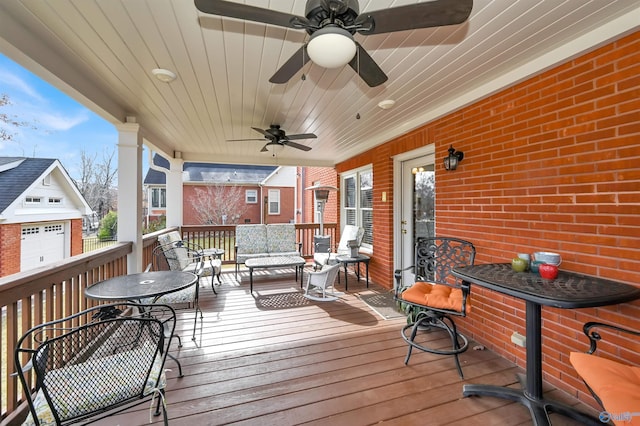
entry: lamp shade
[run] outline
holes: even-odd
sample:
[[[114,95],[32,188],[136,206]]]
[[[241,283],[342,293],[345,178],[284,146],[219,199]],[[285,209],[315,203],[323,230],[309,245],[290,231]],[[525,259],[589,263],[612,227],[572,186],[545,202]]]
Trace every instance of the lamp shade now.
[[[351,34],[348,31],[336,26],[328,26],[317,31],[312,35],[310,40],[307,45],[307,52],[311,60],[318,65],[327,68],[334,68],[341,67],[347,64],[352,60],[356,53],[356,45]]]

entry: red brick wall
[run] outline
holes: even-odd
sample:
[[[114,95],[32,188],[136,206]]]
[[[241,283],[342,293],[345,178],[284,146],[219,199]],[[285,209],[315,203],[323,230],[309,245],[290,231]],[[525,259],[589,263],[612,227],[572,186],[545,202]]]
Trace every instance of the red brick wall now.
[[[371,263],[372,280],[391,287],[393,242],[392,156],[434,142],[436,150],[436,213],[438,234],[461,237],[472,241],[478,250],[477,263],[508,262],[516,253],[546,250],[561,252],[563,259],[561,268],[640,285],[640,31],[509,88],[339,165],[338,172],[369,164],[373,165],[374,187],[374,256]],[[568,361],[570,351],[587,349],[581,330],[583,322],[599,319],[640,329],[640,301],[616,306],[593,309],[565,310],[543,307],[543,367],[545,380],[594,404]],[[525,351],[509,341],[514,330],[524,334],[524,303],[473,285],[473,313],[460,324],[466,333],[507,358],[525,367]],[[607,356],[640,363],[637,346],[623,340],[602,352]],[[466,154],[457,171],[444,171],[442,161],[450,144]],[[387,192],[388,203],[380,202],[382,190]]]
[[[83,253],[82,223],[82,219],[71,219],[71,243],[70,256],[75,256]]]
[[[295,188],[291,187],[264,187],[264,193],[263,198],[268,201],[268,193],[269,189],[278,189],[280,192],[280,214],[276,215],[268,214],[268,204],[264,205],[265,218],[264,223],[291,223],[289,222],[295,218],[295,200],[294,198]]]
[[[0,276],[5,276],[20,272],[20,264],[21,260],[20,256],[21,238],[21,224],[5,224],[0,226]]]
[[[334,168],[324,167],[307,167],[305,173],[305,177],[304,188],[311,187],[316,181],[323,185],[339,187],[338,176]],[[338,223],[338,212],[337,203],[340,193],[332,191],[326,204],[323,219],[324,223]],[[314,223],[313,195],[312,191],[304,191],[304,202],[305,208],[303,220],[304,223]]]

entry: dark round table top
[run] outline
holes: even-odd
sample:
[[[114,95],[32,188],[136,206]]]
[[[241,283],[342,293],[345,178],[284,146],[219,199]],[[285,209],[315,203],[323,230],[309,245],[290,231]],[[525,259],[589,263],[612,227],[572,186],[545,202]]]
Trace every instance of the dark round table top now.
[[[585,275],[568,271],[560,270],[557,278],[553,280],[542,279],[537,273],[513,271],[509,263],[499,264],[479,264],[471,266],[453,268],[452,274],[462,280],[506,294],[529,301],[559,308],[582,308],[603,306],[631,301],[640,298],[640,287],[603,278]]]
[[[157,297],[169,293],[181,290],[190,286],[197,280],[197,276],[191,272],[177,271],[152,271],[120,276],[108,279],[97,283],[85,289],[85,297],[98,300],[138,300],[151,297]]]

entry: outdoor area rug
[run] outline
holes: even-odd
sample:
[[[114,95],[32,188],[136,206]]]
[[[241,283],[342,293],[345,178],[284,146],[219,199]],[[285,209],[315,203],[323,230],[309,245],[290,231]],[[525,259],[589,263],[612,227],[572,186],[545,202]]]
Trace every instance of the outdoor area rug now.
[[[406,315],[400,311],[394,300],[394,294],[391,290],[386,292],[362,294],[357,294],[357,297],[365,303],[381,317],[385,319],[404,317]]]

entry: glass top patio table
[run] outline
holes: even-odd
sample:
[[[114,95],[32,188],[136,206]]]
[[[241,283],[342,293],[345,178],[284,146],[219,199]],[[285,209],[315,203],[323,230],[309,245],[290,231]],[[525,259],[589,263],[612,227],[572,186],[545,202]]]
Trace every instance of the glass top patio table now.
[[[135,301],[148,298],[152,298],[156,299],[163,295],[184,289],[196,282],[197,276],[191,272],[177,271],[151,271],[114,277],[97,283],[85,289],[85,296],[90,299],[115,301],[116,300],[130,300]]]
[[[630,301],[640,298],[640,288],[627,284],[610,280],[561,270],[555,280],[542,279],[537,273],[513,271],[509,263],[501,264],[483,264],[454,268],[452,275],[466,282],[477,285],[524,300],[526,304],[526,378],[520,378],[524,389],[515,389],[490,385],[472,384],[463,386],[463,396],[482,395],[517,401],[529,408],[534,425],[550,425],[548,412],[555,412],[572,418],[584,424],[601,425],[600,420],[580,412],[569,406],[543,397],[542,388],[542,356],[541,305],[567,309],[594,307],[616,304]]]

